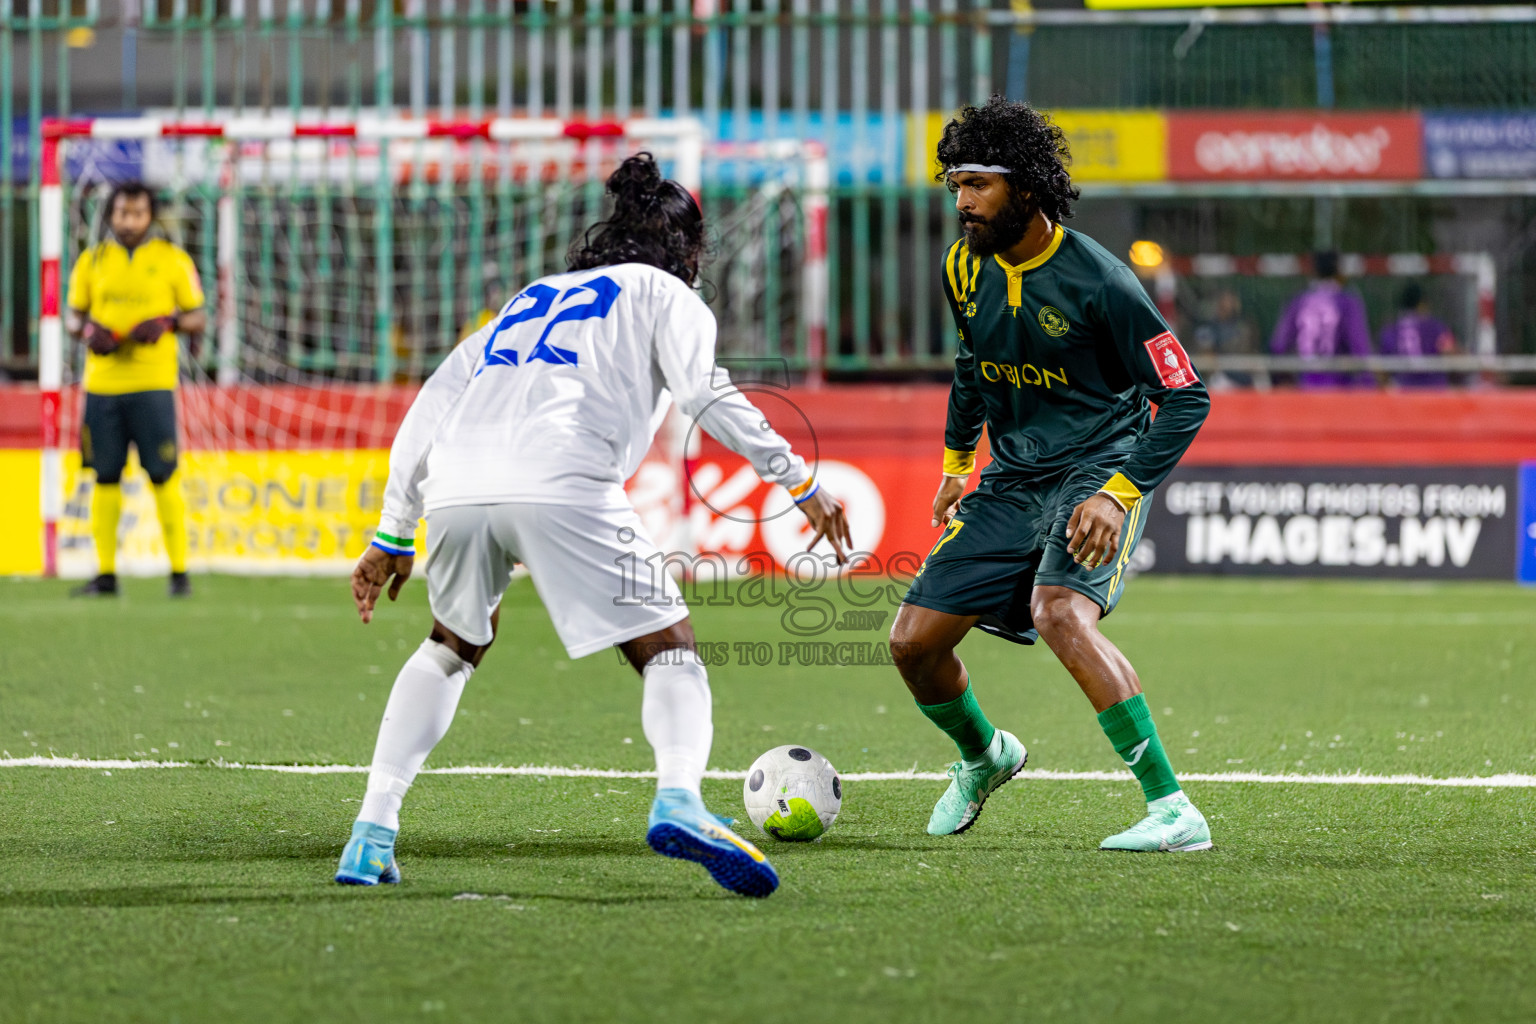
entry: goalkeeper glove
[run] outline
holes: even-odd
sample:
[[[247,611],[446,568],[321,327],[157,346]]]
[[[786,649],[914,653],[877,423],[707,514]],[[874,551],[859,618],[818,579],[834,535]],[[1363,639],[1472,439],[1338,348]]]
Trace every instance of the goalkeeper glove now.
[[[165,332],[174,331],[177,325],[177,317],[173,315],[167,315],[143,321],[132,328],[129,332],[129,337],[141,343],[155,343]]]
[[[93,320],[87,320],[81,332],[81,337],[91,352],[98,355],[106,355],[110,354],[118,349],[120,342],[110,329]]]

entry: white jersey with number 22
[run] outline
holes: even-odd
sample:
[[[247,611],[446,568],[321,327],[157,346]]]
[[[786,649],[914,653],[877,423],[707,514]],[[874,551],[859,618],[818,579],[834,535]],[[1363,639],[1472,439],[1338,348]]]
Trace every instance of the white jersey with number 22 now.
[[[491,322],[462,342],[422,386],[393,443],[380,532],[409,537],[421,512],[457,505],[505,503],[588,504],[612,501],[642,460],[672,400],[708,434],[749,460],[763,480],[798,489],[811,475],[804,462],[715,363],[716,321],[706,304],[682,280],[653,266],[630,263],[552,275],[531,283],[508,302]]]

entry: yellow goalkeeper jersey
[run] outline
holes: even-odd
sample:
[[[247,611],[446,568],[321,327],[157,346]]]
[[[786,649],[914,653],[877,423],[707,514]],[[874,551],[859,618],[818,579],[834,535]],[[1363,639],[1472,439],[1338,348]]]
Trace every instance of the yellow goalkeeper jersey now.
[[[144,320],[196,309],[204,304],[204,295],[194,263],[184,250],[165,239],[153,238],[140,243],[131,253],[115,240],[104,241],[82,253],[71,272],[67,305],[122,337]],[[112,394],[175,389],[178,378],[177,342],[174,333],[168,331],[152,344],[125,340],[116,351],[106,355],[87,354],[83,385],[87,393]]]

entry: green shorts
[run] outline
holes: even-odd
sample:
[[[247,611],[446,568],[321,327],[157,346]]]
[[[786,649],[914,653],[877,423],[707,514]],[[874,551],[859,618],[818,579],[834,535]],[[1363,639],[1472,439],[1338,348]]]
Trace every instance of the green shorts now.
[[[903,601],[950,614],[982,616],[976,627],[1019,643],[1032,644],[1037,638],[1030,611],[1030,598],[1034,585],[1063,586],[1090,597],[1109,615],[1122,595],[1129,561],[1143,531],[1153,494],[1149,490],[1125,518],[1116,557],[1093,571],[1076,563],[1067,551],[1066,526],[1075,507],[1092,495],[1116,472],[1123,458],[1111,463],[1079,467],[1050,482],[1025,482],[1004,478],[984,478],[977,489],[964,497],[957,512],[921,566]]]
[[[94,469],[98,484],[119,484],[126,462],[129,442],[137,449],[139,462],[154,484],[164,483],[174,472],[178,461],[174,391],[157,390],[111,395],[87,393],[80,436],[83,466]]]

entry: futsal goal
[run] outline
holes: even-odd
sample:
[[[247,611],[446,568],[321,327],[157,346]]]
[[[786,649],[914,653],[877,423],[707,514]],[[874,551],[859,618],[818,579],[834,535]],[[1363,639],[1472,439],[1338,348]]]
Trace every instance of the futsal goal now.
[[[144,179],[160,201],[157,229],[192,255],[207,297],[211,327],[199,344],[184,347],[178,405],[194,569],[245,572],[333,572],[351,564],[376,519],[393,432],[423,377],[526,282],[563,269],[565,253],[581,230],[601,215],[604,180],[625,157],[644,149],[702,201],[713,244],[705,294],[720,321],[722,352],[740,356],[791,349],[813,356],[825,348],[827,157],[818,145],[792,142],[711,144],[698,120],[683,118],[593,122],[519,117],[466,121],[380,117],[338,122],[307,110],[294,117],[220,115],[200,123],[159,116],[55,120],[44,123],[40,198],[42,457],[41,501],[46,575],[86,576],[95,566],[89,527],[90,474],[80,472],[77,444],[83,348],[66,342],[62,323],[69,268],[81,251],[106,237],[110,187],[127,175]],[[670,484],[651,472],[650,523],[657,536],[686,547],[690,513],[682,481],[685,429],[667,429],[653,456],[669,468]],[[131,469],[126,477],[119,571],[160,572],[165,565],[146,479]]]

